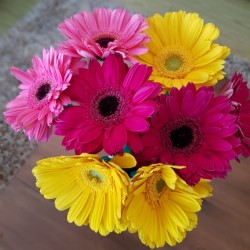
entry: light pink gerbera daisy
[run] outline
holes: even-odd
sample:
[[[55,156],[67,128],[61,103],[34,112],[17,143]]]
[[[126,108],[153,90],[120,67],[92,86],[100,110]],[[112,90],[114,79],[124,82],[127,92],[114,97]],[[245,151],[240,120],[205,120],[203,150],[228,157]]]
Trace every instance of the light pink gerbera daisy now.
[[[158,107],[153,99],[160,93],[161,89],[160,84],[148,81],[152,68],[144,65],[136,64],[128,70],[127,66],[119,55],[111,55],[104,60],[102,67],[97,60],[90,60],[89,69],[81,69],[78,75],[72,79],[72,84],[67,91],[72,100],[76,101],[80,105],[65,109],[56,120],[56,127],[55,134],[64,136],[63,144],[67,150],[75,149],[75,153],[79,154],[83,152],[96,153],[103,149],[110,155],[121,152],[127,143],[135,152],[142,150],[140,138],[138,133],[147,131],[149,128],[149,124],[147,120],[155,111]]]
[[[64,53],[74,57],[99,58],[104,58],[111,54],[117,53],[121,54],[123,58],[134,62],[133,56],[142,54],[147,52],[147,48],[143,44],[150,41],[149,37],[143,31],[148,28],[145,18],[139,14],[132,15],[126,9],[115,9],[115,10],[103,8],[95,8],[93,12],[81,12],[76,14],[59,25],[59,30],[69,40],[59,44]]]
[[[179,91],[175,88],[172,89],[169,96],[163,95],[159,97],[160,108],[158,113],[152,117],[150,130],[142,136],[142,141],[144,149],[140,158],[153,162],[162,162],[174,165],[186,166],[186,168],[177,171],[181,178],[191,185],[198,183],[201,178],[207,179],[211,179],[216,177],[223,178],[231,168],[229,162],[237,156],[235,150],[239,145],[239,139],[233,135],[238,131],[235,122],[235,117],[229,113],[231,109],[230,104],[225,96],[214,97],[214,93],[211,88],[202,87],[197,90],[193,84],[189,83],[186,87],[182,87]]]
[[[241,144],[238,149],[238,153],[246,157],[250,156],[250,97],[250,91],[247,86],[247,82],[243,80],[243,76],[239,73],[235,73],[229,81],[224,85],[220,91],[220,94],[226,95],[231,103],[232,107],[231,114],[235,115],[237,119],[236,121],[238,129],[236,136],[240,138]]]
[[[6,122],[16,131],[23,130],[30,140],[33,138],[37,141],[46,141],[50,138],[52,131],[53,120],[63,109],[64,105],[68,105],[71,101],[69,97],[63,92],[67,88],[71,79],[73,71],[71,68],[77,71],[77,62],[72,62],[70,58],[58,52],[51,47],[49,50],[44,49],[42,59],[35,55],[32,60],[32,64],[33,68],[28,69],[26,72],[14,67],[10,68],[12,73],[21,83],[18,87],[22,90],[17,97],[6,105],[8,109],[4,114]]]

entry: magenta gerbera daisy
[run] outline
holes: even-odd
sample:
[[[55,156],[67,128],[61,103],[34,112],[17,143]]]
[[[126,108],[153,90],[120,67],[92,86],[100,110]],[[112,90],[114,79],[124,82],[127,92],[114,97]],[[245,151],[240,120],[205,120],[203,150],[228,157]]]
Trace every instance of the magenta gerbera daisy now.
[[[241,139],[241,144],[238,149],[238,153],[246,157],[250,156],[250,98],[249,100],[250,95],[250,91],[247,86],[247,82],[243,80],[243,76],[239,73],[235,73],[229,81],[224,85],[220,91],[220,94],[227,96],[231,103],[232,107],[231,114],[235,115],[237,119],[236,121],[238,129],[236,135]]]
[[[72,83],[67,92],[71,98],[80,105],[67,108],[57,117],[55,134],[64,136],[63,145],[69,150],[74,149],[77,154],[84,152],[92,153],[96,153],[103,149],[110,155],[121,152],[126,143],[136,152],[142,149],[140,138],[138,133],[148,131],[149,125],[147,118],[153,114],[157,108],[156,102],[153,99],[160,93],[161,89],[160,84],[148,81],[152,68],[144,65],[136,64],[128,70],[127,66],[119,55],[111,55],[104,60],[103,66],[96,60],[90,60],[89,69],[81,69],[78,74],[72,79]]]
[[[159,97],[160,108],[158,113],[152,117],[150,130],[142,136],[142,141],[144,149],[140,158],[153,162],[162,162],[174,165],[186,166],[186,168],[177,171],[180,176],[188,183],[192,185],[196,184],[201,178],[210,179],[217,177],[223,178],[230,169],[229,161],[236,157],[235,149],[239,144],[239,140],[234,135],[237,130],[235,122],[235,117],[229,113],[231,108],[230,104],[225,96],[214,97],[213,89],[204,87],[197,90],[193,84],[189,83],[186,87],[182,87],[179,91],[175,88],[172,89],[169,96],[163,95]]]
[[[134,62],[133,56],[145,53],[147,49],[144,44],[150,40],[148,36],[143,31],[148,28],[145,18],[139,14],[132,15],[126,9],[116,9],[96,8],[91,12],[81,12],[76,14],[59,25],[59,30],[69,40],[59,44],[64,53],[74,57],[99,58],[104,58],[111,54],[117,53],[121,54],[123,58]]]
[[[21,83],[18,87],[22,90],[17,97],[5,106],[9,109],[4,114],[6,122],[16,131],[23,130],[30,140],[33,138],[37,141],[47,141],[50,137],[52,133],[52,126],[54,117],[58,115],[63,109],[64,105],[68,105],[71,101],[64,91],[69,85],[72,76],[72,72],[71,68],[77,71],[76,68],[77,63],[74,59],[73,65],[70,58],[58,52],[51,47],[49,50],[44,49],[42,59],[35,55],[32,60],[32,64],[33,68],[28,69],[26,72],[14,67],[10,68],[12,73]]]

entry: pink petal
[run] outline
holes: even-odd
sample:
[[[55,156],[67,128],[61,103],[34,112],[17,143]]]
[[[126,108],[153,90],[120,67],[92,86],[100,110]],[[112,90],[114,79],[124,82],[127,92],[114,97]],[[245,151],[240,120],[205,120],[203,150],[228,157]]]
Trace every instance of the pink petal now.
[[[171,96],[167,96],[166,99],[166,103],[167,113],[169,113],[174,120],[179,114],[179,105],[176,99],[175,99]]]
[[[131,111],[132,113],[132,114],[144,117],[145,118],[149,117],[150,116],[155,112],[158,107],[156,103],[152,101],[148,100],[149,101],[146,101],[142,103],[138,104],[134,107],[133,107]]]
[[[232,149],[232,145],[225,140],[220,139],[216,138],[208,138],[207,143],[210,145],[211,149],[215,150],[224,151],[230,150]]]
[[[144,161],[148,161],[148,160],[155,163],[156,162],[160,162],[160,160],[159,159],[162,152],[162,149],[163,148],[155,146],[157,147],[146,148],[144,149],[142,154],[143,158]]]
[[[120,84],[123,80],[125,76],[125,68],[126,70],[125,64],[121,56],[117,55],[110,55],[104,60],[103,67],[103,73],[105,80],[107,86],[116,86]]]
[[[103,131],[103,129],[102,127],[98,127],[93,124],[90,124],[84,127],[85,128],[78,129],[79,131],[76,135],[77,140],[81,143],[90,143],[92,140],[93,142],[102,135]]]
[[[76,77],[73,77],[71,81],[71,83],[69,87],[64,93],[68,96],[73,100],[79,102],[82,100],[81,89],[81,84],[83,87],[84,83]]]
[[[15,67],[11,67],[11,73],[20,81],[25,84],[26,84],[30,85],[34,83],[34,80],[32,76],[31,76],[27,73]]]
[[[43,68],[43,63],[41,59],[37,56],[34,56],[32,59],[32,65],[35,71],[39,72],[40,74],[41,72],[44,67]],[[44,59],[48,57],[43,53],[44,58],[45,57]],[[50,66],[49,65],[49,63],[47,63],[46,67]]]
[[[133,66],[132,66],[127,74],[125,79],[123,83],[123,86],[128,89],[132,91],[134,91],[138,90],[143,83],[148,80],[149,77],[153,69],[144,65],[141,65],[137,63]]]
[[[143,54],[148,52],[148,48],[144,47],[134,47],[136,48],[129,49],[128,52],[129,55],[138,55]],[[130,61],[132,61],[131,59]]]
[[[173,164],[174,164],[172,152],[170,151],[163,151],[163,149],[162,148],[158,146],[158,150],[160,151],[160,162],[164,163]]]
[[[194,93],[190,90],[188,90],[185,94],[182,101],[181,107],[183,112],[184,112],[188,115],[189,115],[192,109],[189,108],[192,107],[193,107],[194,99]]]
[[[198,115],[198,114],[203,108],[203,106],[206,101],[206,93],[205,91],[201,91],[197,93],[194,97],[194,102],[192,108],[189,112],[189,114],[195,116],[193,115]]]
[[[103,136],[102,135],[98,137],[95,140],[88,143],[81,144],[81,143],[74,145],[76,146],[75,151],[76,154],[86,153],[99,153],[102,149],[103,148],[102,144],[103,140]]]
[[[138,116],[128,116],[130,117],[126,117],[124,121],[124,125],[125,125],[127,129],[133,132],[144,132],[148,130],[150,126],[148,122],[143,118]]]
[[[160,135],[160,131],[156,129],[151,128],[148,132],[142,135],[142,141],[144,146],[147,147],[153,147],[161,144]]]
[[[142,151],[143,147],[142,142],[140,137],[137,133],[133,133],[129,131],[128,132],[128,138],[127,143],[133,152],[134,152],[138,153]]]
[[[139,103],[143,101],[148,98],[150,98],[153,93],[154,95],[152,98],[156,96],[161,90],[160,86],[156,83],[150,82],[148,82],[142,86],[141,87],[135,94],[132,99],[133,102],[135,103]]]
[[[205,118],[206,120],[206,125],[208,126],[212,126],[213,124],[217,124],[219,119],[221,119],[223,116],[224,115],[220,113],[217,113],[213,114]]]
[[[103,144],[104,148],[104,149],[109,155],[113,155],[122,151],[123,147],[126,145],[127,141],[127,134],[126,127],[122,124],[118,124],[120,125],[117,125],[112,128],[110,128],[105,131]]]
[[[102,25],[102,29],[104,30],[108,30],[110,27],[110,17],[109,19],[111,12],[109,9],[102,9],[102,11],[98,11],[96,10],[98,9],[94,10],[94,16],[95,14],[97,19],[97,23],[98,23]]]
[[[73,130],[76,128],[85,124],[88,124],[88,120],[86,119],[87,115],[86,117],[87,112],[85,108],[81,107],[70,107],[63,110],[63,112],[56,118],[55,125],[55,134],[60,135],[65,135],[69,132],[67,131]]]

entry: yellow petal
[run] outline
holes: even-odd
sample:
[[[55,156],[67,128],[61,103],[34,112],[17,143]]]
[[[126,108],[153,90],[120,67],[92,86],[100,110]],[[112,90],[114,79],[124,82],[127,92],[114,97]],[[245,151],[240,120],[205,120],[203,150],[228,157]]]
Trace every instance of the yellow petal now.
[[[209,183],[210,181],[209,180],[201,179],[200,182],[193,187],[195,191],[199,194],[201,198],[205,198],[210,197],[214,194],[212,194],[213,189],[211,185]]]
[[[85,200],[85,197],[83,196],[79,196],[72,205],[69,210],[67,217],[68,222],[71,223],[76,220],[78,216],[81,212],[84,206],[84,203],[81,201]]]
[[[93,208],[90,218],[89,224],[91,229],[96,232],[99,230],[100,223],[102,218],[105,204],[105,197],[104,193],[100,192],[96,192],[95,202]]]
[[[169,208],[169,212],[171,215],[171,217],[175,224],[183,228],[187,227],[189,225],[189,221],[188,218],[184,212],[177,203],[173,202],[168,202],[167,207],[168,210]]]
[[[208,64],[218,59],[223,59],[230,53],[230,49],[225,46],[221,46],[217,45],[214,44],[211,48],[209,52],[206,53],[206,54],[201,57],[196,59],[195,62],[195,67],[200,67]]]
[[[116,155],[111,159],[111,163],[112,162],[116,164],[122,168],[128,169],[131,168],[135,167],[137,163],[135,158],[130,154],[129,153],[125,153],[121,156],[120,155]]]
[[[194,70],[196,71],[193,71],[189,73],[185,76],[185,78],[187,82],[198,83],[203,83],[209,80],[209,76],[210,77],[208,73],[204,71]]]
[[[178,204],[186,211],[191,212],[196,212],[200,210],[201,208],[199,204],[196,200],[197,199],[192,198],[190,195],[186,195],[181,193],[176,192],[172,192],[170,195],[172,200]]]
[[[188,13],[182,20],[181,34],[178,35],[181,36],[183,45],[189,50],[190,50],[195,43],[199,37],[201,32],[202,32],[203,26],[203,21],[201,18],[200,19],[196,13]]]
[[[89,223],[89,217],[94,204],[94,198],[95,198],[93,194],[89,194],[88,196],[87,194],[87,199],[84,199],[84,197],[82,197],[82,206],[83,204],[81,211],[78,215],[78,216],[75,221],[76,223],[77,221],[77,225],[85,225]]]
[[[66,192],[58,196],[55,201],[55,206],[58,210],[62,211],[70,207],[70,204],[77,199],[79,195],[83,195],[82,192],[82,190],[74,185],[72,188],[66,187],[68,188],[68,192]]]

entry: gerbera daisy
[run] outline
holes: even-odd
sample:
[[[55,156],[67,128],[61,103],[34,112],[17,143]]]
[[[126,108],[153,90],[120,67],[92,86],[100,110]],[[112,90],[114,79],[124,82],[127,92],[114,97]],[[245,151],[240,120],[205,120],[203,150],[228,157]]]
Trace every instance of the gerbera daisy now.
[[[142,242],[152,248],[157,247],[162,247],[166,243],[172,246],[183,240],[186,234],[186,231],[190,231],[197,225],[197,217],[196,213],[201,209],[201,197],[193,188],[189,186],[180,178],[176,174],[172,168],[184,168],[182,167],[172,166],[161,164],[154,164],[152,165],[139,168],[132,181],[122,214],[124,223],[127,223],[129,231],[133,232],[137,232]],[[208,190],[208,196],[210,195]]]
[[[227,96],[231,103],[232,107],[231,114],[235,115],[237,119],[236,123],[237,123],[238,130],[236,134],[241,140],[241,144],[238,149],[238,153],[246,157],[250,156],[250,101],[249,96],[250,98],[250,92],[247,86],[247,82],[243,80],[243,76],[239,73],[235,73],[229,81],[224,85],[220,91],[220,94]]]
[[[65,156],[49,158],[38,161],[36,166],[32,171],[37,180],[36,184],[43,196],[47,199],[55,199],[55,206],[59,211],[69,209],[67,219],[69,223],[73,222],[78,226],[89,225],[93,231],[98,232],[102,235],[106,235],[113,231],[118,233],[126,229],[120,222],[122,206],[126,197],[130,181],[128,175],[120,167],[134,167],[136,162],[133,156],[126,153],[121,157],[114,157],[115,164],[112,158],[109,163],[102,161],[98,155],[83,154],[78,156]],[[123,157],[126,159],[124,164]]]
[[[72,79],[72,83],[67,92],[74,101],[78,102],[80,106],[69,107],[57,117],[55,134],[64,136],[63,144],[67,150],[75,149],[75,153],[79,154],[83,152],[96,153],[103,149],[110,155],[121,152],[127,143],[135,152],[142,150],[140,138],[138,133],[148,131],[149,125],[147,118],[153,114],[157,107],[156,102],[152,100],[161,90],[160,84],[147,81],[153,69],[144,65],[136,64],[127,71],[127,66],[119,55],[111,55],[105,59],[102,67],[97,60],[92,60],[89,65],[89,69],[81,69],[78,75]]]
[[[225,57],[230,53],[229,48],[212,43],[219,37],[219,30],[211,23],[204,24],[202,20],[197,13],[187,13],[183,11],[171,12],[167,13],[163,16],[156,14],[154,16],[147,19],[150,27],[146,32],[152,40],[147,45],[150,50],[146,53],[135,58],[142,63],[148,65],[153,66],[153,72],[150,79],[163,84],[166,90],[175,87],[179,88],[184,85],[185,87],[188,82],[192,82],[198,86],[205,85],[213,85],[219,80],[223,78],[223,73],[222,71]]]
[[[227,173],[231,168],[228,162],[236,157],[236,149],[240,144],[239,140],[235,135],[237,129],[234,116],[230,114],[231,107],[226,97],[222,96],[215,97],[212,88],[202,87],[196,91],[195,85],[190,83],[186,87],[182,87],[179,91],[176,87],[172,89],[169,96],[161,95],[159,98],[160,105],[159,112],[152,118],[150,130],[142,136],[143,150],[141,158],[145,160],[156,162],[163,162],[175,165],[188,166],[184,169],[181,169],[177,171],[181,177],[191,185],[198,183],[201,178],[210,179],[217,177],[224,178]]]
[[[145,53],[147,49],[144,44],[149,41],[148,36],[143,31],[148,28],[146,21],[142,15],[138,14],[131,15],[129,12],[124,9],[115,9],[115,10],[104,8],[95,8],[93,12],[84,12],[78,13],[70,18],[65,20],[63,23],[59,24],[59,29],[64,36],[70,40],[63,42],[60,46],[64,53],[74,57],[99,58],[104,58],[111,54],[117,53],[121,54],[123,58],[128,60],[133,61],[132,56]]]
[[[71,101],[64,91],[69,85],[73,73],[71,69],[76,69],[77,62],[72,63],[70,58],[58,52],[51,47],[49,50],[44,49],[42,59],[37,56],[33,57],[32,62],[33,68],[28,69],[26,72],[14,67],[10,68],[12,73],[21,83],[18,87],[22,90],[17,97],[6,105],[8,109],[4,114],[6,122],[16,131],[23,130],[30,140],[33,138],[37,141],[46,141],[50,138],[52,131],[53,118],[58,115],[63,109],[63,105],[68,105]]]

